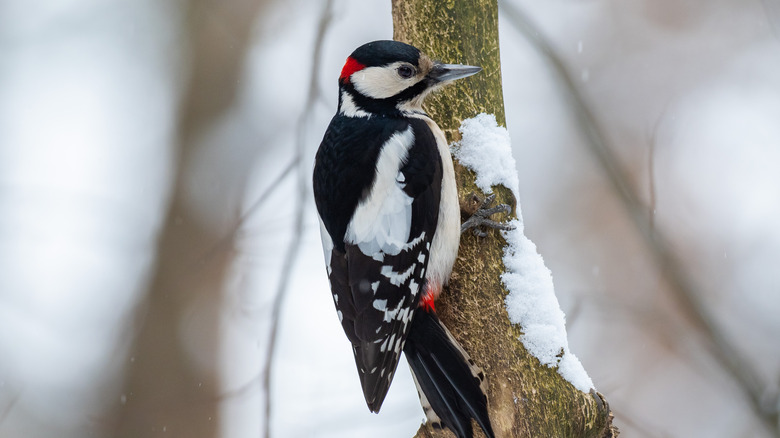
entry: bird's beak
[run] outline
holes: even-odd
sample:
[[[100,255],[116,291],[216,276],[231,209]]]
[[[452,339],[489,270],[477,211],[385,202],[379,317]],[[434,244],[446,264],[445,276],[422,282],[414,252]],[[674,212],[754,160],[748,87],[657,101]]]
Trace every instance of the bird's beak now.
[[[456,64],[444,64],[436,62],[433,68],[428,75],[428,77],[438,82],[450,81],[467,77],[475,74],[482,70],[482,68],[477,66],[462,65]]]

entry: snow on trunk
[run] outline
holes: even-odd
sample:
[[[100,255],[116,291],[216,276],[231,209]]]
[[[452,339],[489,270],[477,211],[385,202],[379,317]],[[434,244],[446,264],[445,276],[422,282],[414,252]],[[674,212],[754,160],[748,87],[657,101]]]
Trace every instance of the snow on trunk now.
[[[518,179],[515,160],[512,156],[510,139],[506,129],[498,126],[494,115],[482,113],[473,118],[464,120],[460,127],[461,141],[452,145],[453,156],[464,166],[474,171],[476,175],[476,185],[486,193],[492,193],[492,186],[501,184],[510,189],[518,201],[517,218],[511,222],[516,228],[502,233],[507,243],[504,249],[503,261],[506,269],[501,279],[508,292],[505,302],[508,314],[512,323],[519,325],[524,334],[519,338],[526,349],[544,365],[555,367],[560,375],[581,391],[588,392],[594,385],[578,358],[569,349],[565,324],[565,317],[555,295],[551,273],[536,250],[536,246],[525,236],[518,194]]]

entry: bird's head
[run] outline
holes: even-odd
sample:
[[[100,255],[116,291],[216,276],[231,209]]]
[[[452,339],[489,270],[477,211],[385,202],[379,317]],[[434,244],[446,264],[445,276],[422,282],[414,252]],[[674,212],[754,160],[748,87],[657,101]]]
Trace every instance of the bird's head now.
[[[445,64],[432,60],[418,49],[405,43],[384,40],[371,42],[359,47],[348,57],[339,78],[339,113],[353,117],[417,113],[422,113],[422,102],[429,92],[442,85],[454,80],[475,74],[482,69],[476,66]]]

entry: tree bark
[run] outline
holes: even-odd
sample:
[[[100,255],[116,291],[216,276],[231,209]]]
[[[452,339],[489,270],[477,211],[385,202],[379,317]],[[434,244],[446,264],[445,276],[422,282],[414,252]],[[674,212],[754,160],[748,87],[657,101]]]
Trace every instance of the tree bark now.
[[[499,232],[491,229],[485,238],[466,233],[462,236],[458,257],[449,285],[436,304],[440,318],[479,366],[483,368],[487,377],[489,410],[496,437],[617,437],[617,428],[612,425],[612,414],[604,397],[594,391],[587,394],[576,389],[553,369],[543,365],[526,351],[519,339],[523,329],[510,323],[504,302],[507,294],[499,278],[505,270],[502,260],[505,242]],[[450,142],[459,140],[460,121],[482,112],[495,114],[498,124],[505,124],[498,38],[498,8],[496,0],[392,0],[394,39],[414,45],[430,56],[448,63],[459,63],[482,66],[482,72],[445,89],[428,98],[425,111],[439,124]],[[475,211],[484,195],[474,184],[475,174],[455,162],[456,176],[464,219]],[[502,186],[495,186],[496,202],[509,204],[515,212],[516,202],[510,190]],[[433,438],[454,436],[448,431],[435,430],[424,423],[415,436]],[[483,436],[477,427],[475,436]],[[509,220],[508,214],[497,219]]]

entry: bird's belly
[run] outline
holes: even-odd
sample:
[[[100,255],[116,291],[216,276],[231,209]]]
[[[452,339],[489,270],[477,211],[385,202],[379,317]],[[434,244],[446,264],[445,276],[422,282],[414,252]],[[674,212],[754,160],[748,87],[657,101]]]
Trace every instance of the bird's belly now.
[[[436,295],[441,291],[441,285],[446,284],[450,276],[457,255],[460,239],[460,210],[453,163],[447,142],[443,133],[436,123],[426,116],[419,116],[428,124],[435,137],[442,164],[442,179],[440,208],[436,232],[432,240],[428,266],[426,272],[426,279],[431,287],[428,289]]]

